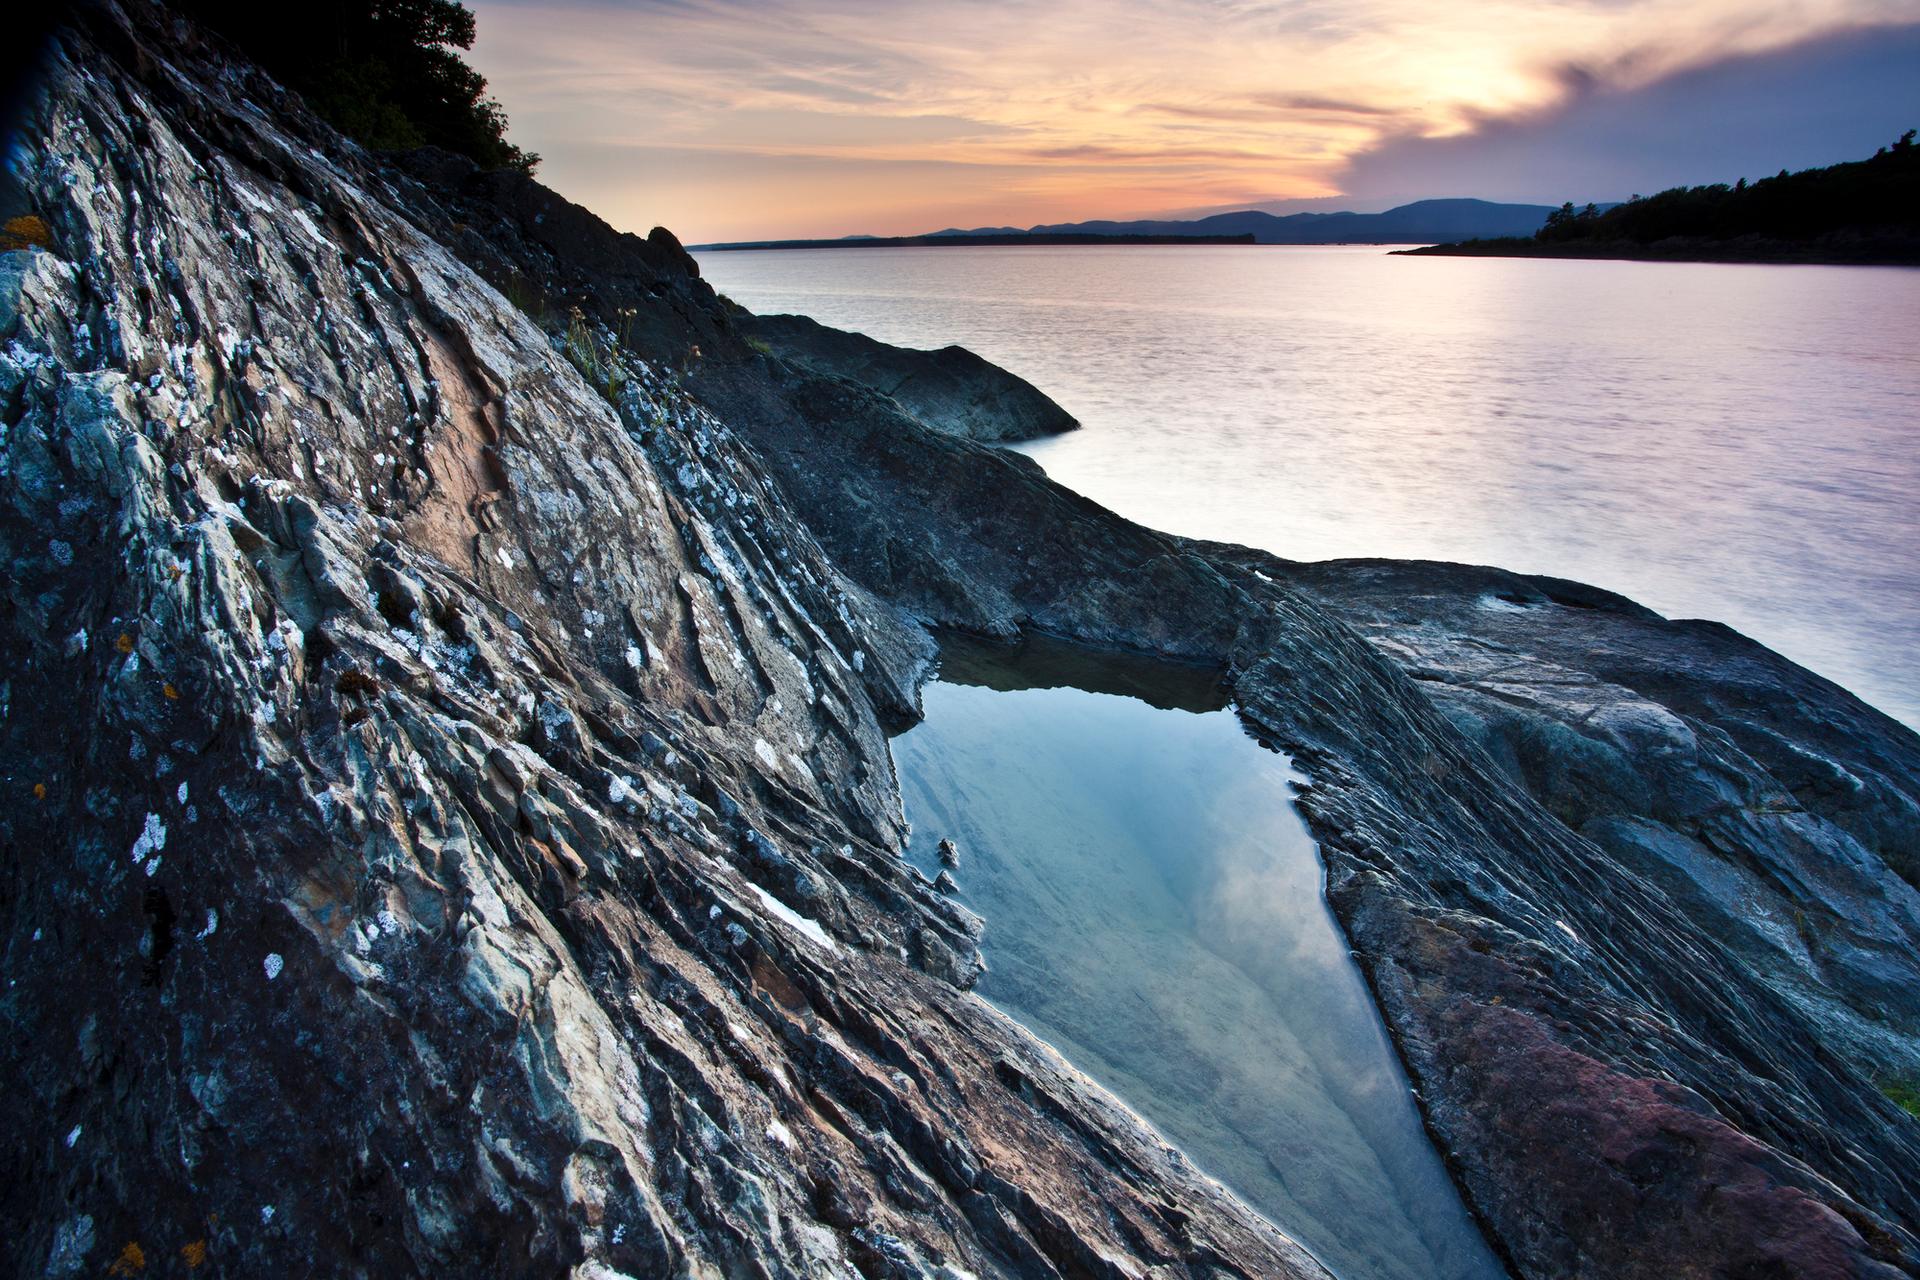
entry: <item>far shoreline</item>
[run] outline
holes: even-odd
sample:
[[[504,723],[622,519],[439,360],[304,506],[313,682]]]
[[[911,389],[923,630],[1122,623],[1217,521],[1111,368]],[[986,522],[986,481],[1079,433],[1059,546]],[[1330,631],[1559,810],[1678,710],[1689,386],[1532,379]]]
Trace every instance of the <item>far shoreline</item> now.
[[[1149,235],[1102,235],[1090,233],[1058,233],[1046,234],[879,237],[863,237],[816,240],[801,239],[754,242],[729,242],[687,246],[690,252],[772,251],[798,249],[832,249],[1038,245],[1252,245],[1257,243],[1252,233],[1216,236]]]
[[[1605,242],[1591,245],[1546,243],[1530,240],[1512,239],[1471,241],[1397,249],[1390,251],[1396,256],[1574,260],[1793,266],[1920,267],[1920,245],[1903,245],[1877,250],[1863,245],[1851,249],[1776,241],[1719,242],[1690,240],[1640,244],[1632,242]]]
[[[1252,247],[1272,249],[1347,247],[1371,247],[1403,252],[1431,245],[1432,241],[1356,240],[1262,243],[1249,233],[1235,236],[1128,236],[1085,234],[977,236],[880,237],[863,239],[810,240],[697,244],[685,246],[688,252],[757,252],[826,249],[966,248],[975,247]]]

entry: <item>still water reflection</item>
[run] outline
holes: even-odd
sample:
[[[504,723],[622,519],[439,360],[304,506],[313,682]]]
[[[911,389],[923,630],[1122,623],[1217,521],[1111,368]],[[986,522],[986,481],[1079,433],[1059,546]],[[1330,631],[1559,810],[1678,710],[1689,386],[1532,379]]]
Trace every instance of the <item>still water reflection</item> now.
[[[1920,726],[1920,271],[1908,269],[1390,257],[1376,247],[1029,247],[702,254],[703,273],[754,311],[793,311],[910,347],[960,343],[1028,378],[1082,420],[1086,429],[1027,449],[1056,479],[1131,518],[1161,530],[1258,546],[1297,560],[1369,556],[1450,560],[1567,577],[1619,591],[1669,616],[1710,618],[1733,626]]]
[[[925,720],[893,743],[920,869],[936,874],[935,845],[945,835],[961,846],[961,900],[985,917],[988,973],[979,990],[1128,1102],[1181,1148],[1349,1280],[1460,1280],[1503,1275],[1467,1216],[1425,1133],[1367,990],[1324,903],[1319,855],[1292,806],[1288,760],[1249,738],[1208,673],[1032,641],[1017,652],[948,643],[939,680],[924,689]]]

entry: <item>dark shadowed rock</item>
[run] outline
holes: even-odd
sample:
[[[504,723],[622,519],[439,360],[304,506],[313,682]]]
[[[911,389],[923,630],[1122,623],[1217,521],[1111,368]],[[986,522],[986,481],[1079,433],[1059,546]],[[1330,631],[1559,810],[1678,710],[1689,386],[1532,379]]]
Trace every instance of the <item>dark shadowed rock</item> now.
[[[891,398],[921,422],[950,434],[990,443],[1030,440],[1075,430],[1080,424],[1068,413],[1031,384],[957,345],[928,351],[892,346],[860,334],[833,329],[800,315],[742,316],[736,317],[751,339],[765,344],[771,354],[825,374],[848,378]]]

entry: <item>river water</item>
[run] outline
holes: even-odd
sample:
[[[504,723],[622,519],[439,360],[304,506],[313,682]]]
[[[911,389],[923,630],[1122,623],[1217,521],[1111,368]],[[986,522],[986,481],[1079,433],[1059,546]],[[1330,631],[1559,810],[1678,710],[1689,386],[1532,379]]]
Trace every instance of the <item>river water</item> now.
[[[917,866],[935,876],[940,838],[958,842],[960,899],[988,921],[982,947],[990,968],[978,990],[1123,1098],[1209,1173],[1225,1182],[1347,1280],[1496,1280],[1504,1274],[1472,1224],[1426,1134],[1372,1000],[1324,901],[1319,853],[1293,807],[1288,760],[1250,739],[1211,674],[1034,639],[1017,651],[947,643],[939,679],[924,688],[925,719],[893,742]]]
[[[702,270],[717,288],[758,313],[795,312],[905,346],[963,345],[1031,380],[1084,422],[1083,431],[1025,447],[1057,479],[1131,518],[1163,530],[1254,545],[1294,559],[1370,556],[1443,559],[1567,577],[1618,591],[1670,616],[1721,620],[1851,689],[1886,712],[1920,726],[1920,270],[1393,257],[1372,246],[835,250],[700,254]]]

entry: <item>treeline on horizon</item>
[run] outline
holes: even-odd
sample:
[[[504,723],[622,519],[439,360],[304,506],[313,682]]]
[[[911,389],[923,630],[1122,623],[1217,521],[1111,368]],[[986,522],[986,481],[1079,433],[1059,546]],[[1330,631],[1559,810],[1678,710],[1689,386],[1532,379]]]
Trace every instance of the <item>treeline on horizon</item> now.
[[[279,4],[257,0],[169,0],[170,5],[230,40],[280,82],[298,93],[317,114],[364,146],[378,150],[404,150],[433,145],[468,157],[484,168],[512,168],[531,173],[540,158],[508,142],[505,110],[487,94],[487,81],[459,53],[472,48],[476,18],[459,0],[327,0],[318,4]]]
[[[1590,204],[1579,210],[1569,202],[1551,214],[1532,240],[1467,242],[1458,249],[1534,246],[1539,252],[1576,252],[1624,247],[1648,249],[1665,244],[1750,242],[1861,250],[1866,257],[1883,248],[1892,259],[1904,260],[1920,252],[1920,149],[1912,129],[1868,159],[1769,177],[1756,181],[1674,188],[1605,209]]]

